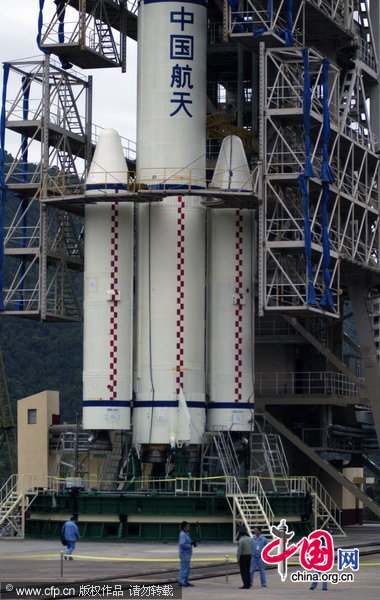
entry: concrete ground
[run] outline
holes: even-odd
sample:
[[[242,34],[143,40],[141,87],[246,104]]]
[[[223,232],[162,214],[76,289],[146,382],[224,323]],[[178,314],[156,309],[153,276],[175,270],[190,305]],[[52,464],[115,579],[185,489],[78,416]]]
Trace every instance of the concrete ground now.
[[[2,539],[0,543],[0,581],[41,581],[48,582],[109,580],[128,577],[128,581],[141,582],[157,581],[152,572],[178,568],[177,547],[175,543],[141,543],[94,542],[82,541],[77,545],[75,561],[63,561],[64,579],[60,579],[60,554],[63,547],[58,540],[31,540]],[[315,597],[325,593],[318,589],[310,593],[308,583],[292,583],[289,579],[283,584],[276,570],[267,570],[268,588],[261,588],[257,576],[253,590],[249,591],[238,589],[241,584],[240,575],[231,574],[238,569],[235,563],[236,547],[233,543],[212,543],[202,542],[194,551],[192,564],[195,587],[183,589],[183,597],[187,600],[204,600],[214,598],[219,600],[241,598],[254,593],[259,593],[261,597],[269,599],[281,597],[285,599],[302,598],[312,593]],[[353,547],[364,544],[378,543],[379,554],[360,558],[360,571],[355,574],[355,582],[336,586],[330,584],[328,592],[345,599],[376,599],[380,597],[380,525],[374,526],[355,527],[347,529],[348,537],[335,539],[335,546]],[[209,579],[197,579],[210,572],[211,567],[195,572],[195,566],[221,564],[211,559],[220,558],[224,561],[228,553],[231,563],[229,570],[229,580],[226,584],[225,567],[220,577]],[[169,577],[172,581],[176,575],[172,572]],[[125,558],[134,559],[131,561],[116,560]]]

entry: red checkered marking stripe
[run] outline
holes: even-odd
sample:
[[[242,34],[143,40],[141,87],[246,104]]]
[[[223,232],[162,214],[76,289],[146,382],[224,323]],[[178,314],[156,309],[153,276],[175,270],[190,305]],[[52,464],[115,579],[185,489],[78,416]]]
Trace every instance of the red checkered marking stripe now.
[[[118,348],[117,344],[118,338],[118,256],[119,252],[118,239],[119,234],[118,229],[119,224],[118,217],[118,201],[111,204],[111,250],[110,273],[110,288],[112,296],[110,302],[110,327],[109,331],[110,343],[110,354],[109,383],[108,388],[109,390],[110,400],[117,400],[117,352]]]
[[[176,394],[179,395],[180,391],[183,387],[184,361],[184,285],[185,263],[185,201],[182,196],[178,196],[177,219],[177,309],[176,332]]]
[[[235,291],[236,295],[235,316],[235,384],[234,388],[235,402],[242,402],[242,361],[243,339],[243,317],[242,310],[243,288],[243,217],[241,209],[236,210],[235,229],[236,234],[235,241]]]

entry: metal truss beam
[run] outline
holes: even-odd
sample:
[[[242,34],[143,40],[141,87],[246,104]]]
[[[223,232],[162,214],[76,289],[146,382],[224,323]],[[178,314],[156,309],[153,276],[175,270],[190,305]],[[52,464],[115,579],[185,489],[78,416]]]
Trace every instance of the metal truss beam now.
[[[351,381],[358,385],[359,391],[364,385],[363,380],[355,375],[342,361],[313,335],[294,317],[283,314],[282,317],[315,348],[332,364]]]
[[[265,311],[321,313],[339,318],[341,297],[341,273],[344,263],[349,264],[351,271],[360,273],[364,269],[378,273],[380,261],[380,233],[379,168],[377,131],[372,130],[368,105],[372,89],[377,83],[362,59],[358,59],[345,71],[341,71],[333,62],[329,62],[329,111],[331,131],[328,162],[335,175],[335,182],[330,185],[328,211],[329,265],[330,285],[334,306],[326,310],[319,303],[325,292],[323,225],[322,219],[323,187],[320,177],[322,170],[322,145],[324,126],[322,67],[324,56],[310,47],[308,55],[310,79],[311,111],[311,161],[315,176],[308,179],[309,215],[304,215],[304,205],[297,179],[304,171],[305,157],[305,137],[303,107],[304,67],[300,48],[266,48],[263,41],[260,47],[260,102],[262,107],[260,117],[260,157],[262,164],[262,182],[261,189],[263,204],[260,216],[260,279],[260,315]],[[308,304],[308,287],[309,281],[305,249],[304,220],[307,216],[310,226],[313,283],[317,298],[317,305]],[[356,16],[353,12],[352,30],[357,27]],[[339,3],[342,9],[347,3]],[[326,7],[324,2],[318,8]]]
[[[334,467],[328,462],[320,457],[315,451],[310,448],[296,435],[267,411],[265,411],[264,415],[266,422],[273,426],[279,433],[283,435],[295,446],[300,450],[311,460],[321,468],[331,477],[346,489],[376,515],[380,518],[380,506],[344,476]]]

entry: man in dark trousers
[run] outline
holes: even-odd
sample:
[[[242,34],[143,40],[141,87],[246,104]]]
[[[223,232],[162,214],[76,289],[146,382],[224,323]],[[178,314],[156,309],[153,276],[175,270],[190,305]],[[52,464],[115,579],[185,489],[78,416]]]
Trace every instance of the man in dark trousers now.
[[[245,527],[241,526],[239,529],[240,536],[237,553],[237,562],[239,563],[241,578],[242,578],[243,586],[239,589],[248,589],[251,587],[250,582],[250,569],[252,552],[251,549],[251,540]]]
[[[73,557],[71,555],[75,549],[76,541],[80,539],[79,530],[75,522],[75,518],[73,515],[69,520],[65,522],[62,528],[62,537],[66,543],[67,549],[64,556],[65,560],[73,560]]]

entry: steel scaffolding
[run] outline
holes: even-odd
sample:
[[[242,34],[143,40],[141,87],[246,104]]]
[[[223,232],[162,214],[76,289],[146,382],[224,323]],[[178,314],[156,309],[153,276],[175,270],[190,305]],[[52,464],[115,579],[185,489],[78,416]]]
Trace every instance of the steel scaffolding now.
[[[55,53],[66,65],[70,62],[83,69],[113,67],[121,67],[124,73],[126,69],[127,49],[127,36],[137,40],[137,0],[61,0],[55,13],[49,21],[45,20],[43,11],[39,43],[42,51]]]
[[[13,79],[19,90],[13,98],[7,98],[5,106],[5,126],[7,131],[20,134],[21,144],[12,161],[5,165],[5,186],[10,192],[4,226],[3,249],[5,261],[3,292],[4,313],[31,318],[60,321],[75,321],[81,319],[80,286],[78,275],[83,270],[83,225],[80,218],[63,210],[45,206],[39,199],[47,195],[51,180],[60,177],[64,186],[80,181],[86,169],[91,153],[91,79],[87,80],[75,72],[65,72],[46,56],[42,61],[15,62],[9,65],[9,81]],[[25,164],[29,152],[37,162]]]

